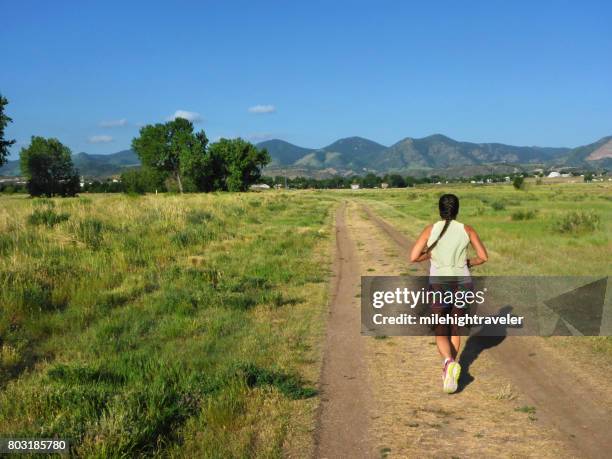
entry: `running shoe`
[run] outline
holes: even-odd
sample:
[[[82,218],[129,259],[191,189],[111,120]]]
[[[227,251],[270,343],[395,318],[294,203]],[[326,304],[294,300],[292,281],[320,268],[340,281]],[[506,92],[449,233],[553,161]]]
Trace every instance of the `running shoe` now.
[[[458,382],[460,375],[461,369],[460,364],[456,362],[451,360],[446,363],[444,370],[443,388],[444,392],[449,394],[456,392],[458,386]]]

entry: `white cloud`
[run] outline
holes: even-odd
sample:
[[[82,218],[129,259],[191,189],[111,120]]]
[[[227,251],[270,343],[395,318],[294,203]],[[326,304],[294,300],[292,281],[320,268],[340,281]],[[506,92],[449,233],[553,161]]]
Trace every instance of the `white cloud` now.
[[[202,121],[202,117],[199,113],[183,110],[177,110],[173,115],[167,118],[167,122],[173,120],[177,118],[184,118],[193,123],[197,123]]]
[[[256,105],[248,108],[248,112],[255,114],[267,114],[276,112],[276,108],[275,106],[270,104],[265,104],[267,105]]]
[[[88,141],[93,144],[100,143],[108,143],[113,141],[113,137],[112,137],[108,135],[96,135],[89,137]]]
[[[123,118],[121,119],[113,120],[101,121],[99,124],[100,127],[107,128],[120,127],[124,127],[128,125],[128,123],[127,119]]]

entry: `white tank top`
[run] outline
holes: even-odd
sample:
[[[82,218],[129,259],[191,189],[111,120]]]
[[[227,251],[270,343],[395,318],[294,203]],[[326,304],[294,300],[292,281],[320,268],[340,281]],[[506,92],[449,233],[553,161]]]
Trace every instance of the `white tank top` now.
[[[430,269],[430,276],[470,276],[467,266],[467,248],[470,242],[469,237],[463,224],[452,219],[446,231],[431,252]],[[430,236],[427,241],[427,245],[430,246],[435,242],[445,225],[445,220],[434,223]]]

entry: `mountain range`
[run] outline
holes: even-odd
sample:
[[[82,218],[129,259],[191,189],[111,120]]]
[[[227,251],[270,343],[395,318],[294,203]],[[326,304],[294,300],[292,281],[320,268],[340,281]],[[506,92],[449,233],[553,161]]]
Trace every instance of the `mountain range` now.
[[[548,167],[612,168],[612,136],[605,137],[593,143],[575,148],[524,146],[515,146],[498,143],[476,143],[457,141],[439,133],[423,138],[407,137],[389,147],[361,137],[342,138],[323,148],[304,148],[279,139],[267,140],[256,145],[267,149],[273,159],[263,172],[267,175],[300,175],[320,177],[339,174],[344,175],[363,174],[369,172],[423,175],[436,173],[449,176],[468,175],[493,171],[503,173],[519,168],[528,169],[540,165]],[[134,150],[124,150],[116,153],[104,155],[94,155],[82,152],[73,156],[73,160],[81,175],[92,177],[104,177],[119,174],[127,168],[139,166],[140,162]],[[19,161],[10,161],[0,169],[0,176],[19,176]]]
[[[527,169],[540,165],[548,167],[567,167],[608,168],[612,166],[612,136],[605,137],[591,144],[575,148],[524,146],[515,146],[498,143],[481,143],[461,142],[440,134],[436,134],[422,138],[405,138],[390,146],[385,146],[362,137],[352,137],[341,139],[323,148],[311,149],[300,147],[278,139],[262,142],[257,145],[269,151],[273,160],[266,170],[307,175],[312,174],[319,175],[323,172],[342,175],[361,174],[365,172],[421,175],[431,173],[439,173],[449,175],[471,175],[493,170],[504,172],[513,169],[517,166]]]
[[[109,154],[90,154],[83,152],[73,155],[72,159],[75,166],[81,175],[89,177],[106,177],[119,174],[127,168],[140,166],[140,160],[133,150],[129,149]],[[0,168],[0,176],[20,176],[20,171],[19,160],[13,160],[7,162],[4,166]]]

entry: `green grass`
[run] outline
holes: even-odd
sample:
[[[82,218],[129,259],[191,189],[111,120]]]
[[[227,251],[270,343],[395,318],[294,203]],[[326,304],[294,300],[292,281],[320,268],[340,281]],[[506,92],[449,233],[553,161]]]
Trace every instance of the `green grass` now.
[[[328,275],[332,198],[308,193],[295,194],[271,193],[133,197],[96,195],[83,199],[30,200],[19,196],[0,197],[0,436],[72,438],[74,456],[91,456],[280,457],[288,451],[307,451],[312,447],[310,431],[314,417]]]
[[[612,245],[608,235],[612,233],[612,183],[604,182],[530,186],[526,190],[516,191],[509,184],[503,185],[479,186],[454,184],[390,190],[360,190],[359,194],[352,193],[354,198],[365,200],[375,211],[395,225],[412,238],[416,238],[426,225],[440,219],[437,210],[437,201],[440,194],[450,192],[459,195],[461,207],[458,220],[474,227],[489,250],[490,262],[476,269],[479,275],[609,275],[609,262]]]
[[[553,228],[560,233],[572,233],[577,234],[582,233],[593,232],[599,228],[601,224],[601,219],[599,215],[593,212],[576,211],[572,211],[556,219],[553,224]]]
[[[533,406],[525,405],[514,409],[516,410],[514,411],[521,412],[531,414],[535,414],[536,412],[536,408]]]
[[[459,220],[475,227],[490,251],[490,262],[476,269],[481,275],[609,275],[611,215],[610,183],[541,185],[517,192],[509,185],[484,186],[454,185],[391,190],[336,191],[144,196],[92,195],[85,198],[28,199],[18,195],[0,196],[0,437],[70,437],[74,456],[273,457],[310,455],[325,316],[333,208],[342,199],[363,200],[412,239],[429,223],[438,219],[437,200],[442,192],[454,192],[462,199]],[[573,349],[579,342],[598,355],[612,355],[610,337],[571,339]]]
[[[531,220],[535,218],[536,218],[538,211],[536,210],[519,210],[517,211],[512,213],[511,215],[511,219],[516,221],[527,220]]]
[[[340,195],[364,200],[369,206],[414,240],[426,225],[439,219],[436,202],[441,194],[448,192],[457,194],[461,200],[458,220],[475,228],[489,251],[489,262],[474,269],[475,275],[560,276],[610,276],[610,262],[612,251],[612,242],[609,236],[612,232],[612,182],[597,183],[563,183],[528,186],[525,190],[515,191],[510,184],[485,186],[476,186],[455,184],[426,186],[406,189],[362,190],[358,193],[344,192]],[[576,338],[554,337],[556,346],[560,348],[568,347],[582,353],[585,359],[602,358],[602,364],[609,364],[612,353],[612,336]]]

